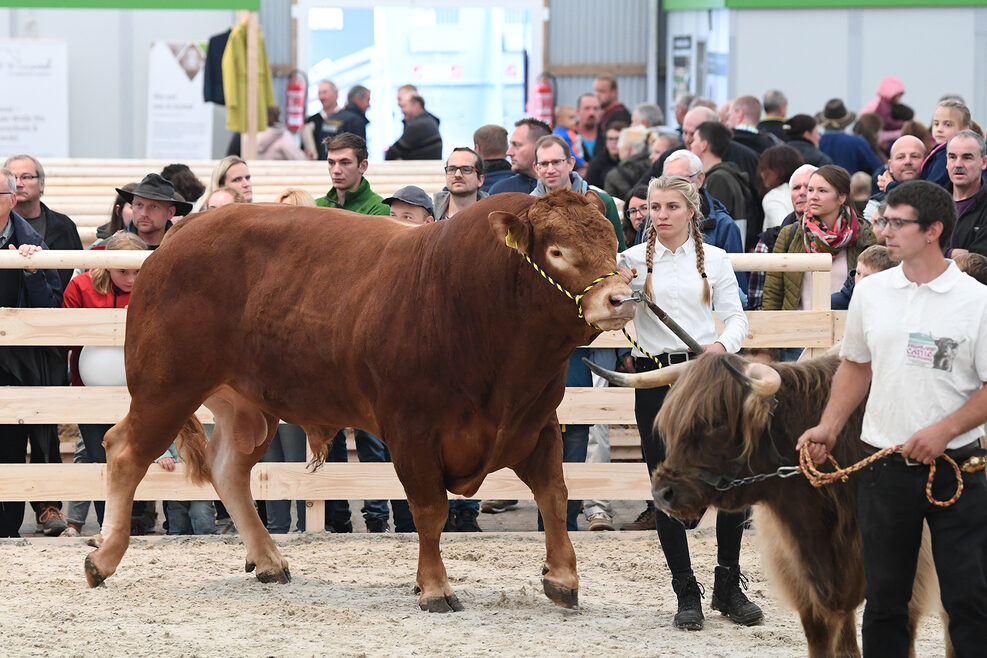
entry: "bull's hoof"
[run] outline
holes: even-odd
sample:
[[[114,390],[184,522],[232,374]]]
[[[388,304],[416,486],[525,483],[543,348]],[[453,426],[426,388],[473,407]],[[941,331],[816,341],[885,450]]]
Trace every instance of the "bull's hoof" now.
[[[263,583],[273,583],[286,584],[290,582],[291,576],[287,566],[281,569],[257,572],[256,576],[257,580]]]
[[[429,597],[423,601],[419,600],[420,608],[430,613],[437,613],[458,612],[464,610],[464,606],[460,602],[458,598],[454,593],[447,596]]]
[[[85,573],[87,581],[90,587],[96,587],[104,583],[107,577],[101,572],[92,559],[92,554],[88,554],[85,560]]]
[[[246,573],[250,573],[254,571],[256,567],[256,563],[250,560],[246,560],[245,563],[245,571]]]
[[[89,538],[86,542],[87,545],[94,548],[100,548],[102,543],[102,534],[98,534]]]
[[[568,609],[578,610],[578,589],[563,587],[544,578],[542,579],[545,594],[555,604]]]

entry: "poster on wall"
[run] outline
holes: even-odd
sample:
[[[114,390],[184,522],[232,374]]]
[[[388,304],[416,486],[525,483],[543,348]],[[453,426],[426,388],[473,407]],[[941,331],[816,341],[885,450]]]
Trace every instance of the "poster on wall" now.
[[[150,159],[210,159],[212,154],[213,109],[202,97],[205,55],[200,45],[195,43],[155,41],[150,48],[148,79],[155,82],[148,89],[148,109],[146,157]]]
[[[69,156],[67,43],[59,40],[0,40],[0,137],[0,155],[27,153],[40,158],[65,157]]]

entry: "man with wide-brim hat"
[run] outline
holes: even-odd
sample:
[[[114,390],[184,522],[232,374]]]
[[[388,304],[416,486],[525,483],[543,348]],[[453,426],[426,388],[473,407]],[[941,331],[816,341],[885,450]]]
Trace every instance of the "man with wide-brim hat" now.
[[[856,120],[856,113],[848,111],[842,100],[835,98],[827,102],[823,111],[814,116],[824,131],[817,146],[819,150],[831,159],[833,163],[846,169],[851,175],[859,170],[871,175],[885,166],[864,138],[859,135],[848,134],[843,130]]]
[[[815,115],[815,119],[823,129],[832,129],[843,130],[855,121],[856,117],[856,113],[848,110],[842,100],[838,98],[828,100],[823,110]]]
[[[150,173],[132,191],[121,188],[115,188],[118,193],[132,205],[133,218],[125,230],[136,234],[145,241],[150,249],[156,248],[162,241],[166,232],[173,225],[171,220],[175,215],[184,216],[192,210],[192,203],[185,201],[183,197],[176,192],[172,184],[157,173]]]

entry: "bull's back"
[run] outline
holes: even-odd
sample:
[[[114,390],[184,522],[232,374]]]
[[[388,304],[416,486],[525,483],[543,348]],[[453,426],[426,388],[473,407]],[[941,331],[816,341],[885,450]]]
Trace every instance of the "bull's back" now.
[[[328,369],[345,368],[355,349],[351,331],[363,309],[357,300],[369,297],[376,285],[374,263],[385,244],[414,228],[394,220],[325,209],[261,204],[236,204],[185,219],[144,264],[136,283],[128,313],[127,341],[128,382],[132,363],[135,379],[143,372],[168,373],[169,380],[189,377],[191,367],[207,379],[235,384],[246,393],[269,398],[299,382],[325,379]]]

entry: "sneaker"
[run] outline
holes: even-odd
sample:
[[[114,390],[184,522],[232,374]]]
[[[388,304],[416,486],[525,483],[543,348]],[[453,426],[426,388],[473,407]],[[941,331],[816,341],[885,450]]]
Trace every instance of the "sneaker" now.
[[[389,525],[387,519],[366,519],[366,528],[368,533],[385,533],[389,532]]]
[[[612,517],[606,513],[601,511],[594,514],[589,518],[589,531],[612,531],[615,529],[612,521]]]
[[[763,620],[763,614],[759,606],[749,600],[742,590],[748,588],[748,579],[740,571],[739,566],[730,567],[716,566],[714,576],[714,588],[711,603],[711,607],[740,625],[749,626],[756,624]]]
[[[67,527],[65,531],[62,532],[61,537],[81,537],[81,532],[77,525],[70,523]]]
[[[702,630],[704,623],[704,617],[701,602],[705,592],[694,576],[685,577],[672,579],[672,586],[677,598],[678,609],[673,619],[673,624],[675,628],[687,630]]]
[[[477,522],[477,512],[471,508],[462,508],[456,515],[454,523],[454,529],[458,532],[483,532]]]
[[[621,530],[635,531],[648,530],[656,531],[657,525],[654,503],[649,502],[647,508],[641,513],[637,517],[633,522],[626,523],[621,526]]]
[[[518,501],[516,500],[484,500],[481,503],[480,511],[484,513],[490,513],[492,514],[499,513],[516,508]]]
[[[331,532],[336,533],[344,534],[345,533],[353,533],[353,526],[351,520],[348,519],[344,521],[336,521],[332,523],[331,528]]]
[[[45,536],[56,537],[60,535],[66,530],[67,526],[64,514],[57,508],[53,506],[44,506],[37,520],[41,530]]]
[[[217,534],[225,535],[230,534],[238,534],[235,525],[230,517],[226,517],[221,519],[217,519],[216,524]]]

